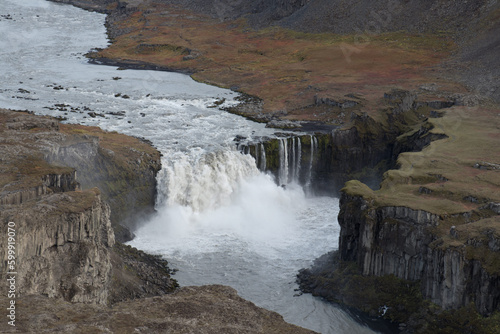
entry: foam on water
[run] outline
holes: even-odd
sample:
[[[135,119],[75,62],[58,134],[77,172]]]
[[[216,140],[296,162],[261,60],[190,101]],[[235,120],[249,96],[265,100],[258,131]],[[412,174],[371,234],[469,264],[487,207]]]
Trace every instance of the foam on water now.
[[[157,177],[158,183],[157,209],[162,210],[177,205],[182,205],[190,208],[195,212],[200,212],[214,210],[231,203],[231,197],[248,178],[260,174],[252,157],[248,155],[243,155],[233,148],[212,152],[207,152],[200,148],[187,153],[178,151],[174,159],[166,158],[162,161],[163,168]]]

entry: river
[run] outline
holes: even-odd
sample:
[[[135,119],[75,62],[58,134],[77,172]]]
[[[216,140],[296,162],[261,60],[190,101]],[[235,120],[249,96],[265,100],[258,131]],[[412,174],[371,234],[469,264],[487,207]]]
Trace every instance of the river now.
[[[310,265],[315,258],[337,247],[339,228],[336,218],[338,213],[338,200],[330,197],[307,197],[300,186],[290,180],[286,187],[278,187],[271,176],[259,171],[253,158],[238,151],[233,140],[238,135],[249,139],[273,135],[273,130],[213,107],[216,100],[225,99],[224,105],[235,103],[236,94],[230,91],[198,83],[186,75],[157,71],[119,70],[113,67],[88,64],[84,54],[90,50],[107,46],[103,15],[40,0],[0,0],[0,19],[0,107],[21,110],[30,110],[36,113],[66,118],[65,122],[98,126],[106,130],[147,138],[163,153],[162,170],[158,176],[157,217],[142,223],[130,245],[151,253],[163,255],[178,272],[175,277],[181,285],[223,284],[235,287],[240,295],[258,305],[282,314],[286,321],[323,333],[354,334],[376,333],[341,308],[308,295],[300,295],[296,290],[295,275],[299,269]]]

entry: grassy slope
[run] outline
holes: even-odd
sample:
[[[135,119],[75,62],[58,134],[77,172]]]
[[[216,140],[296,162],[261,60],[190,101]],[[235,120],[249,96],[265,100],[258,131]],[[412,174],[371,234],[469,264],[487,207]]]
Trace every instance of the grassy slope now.
[[[328,121],[335,117],[335,110],[329,110],[321,115],[303,108],[312,104],[315,95],[343,98],[347,93],[355,93],[364,98],[365,111],[376,111],[378,98],[392,87],[414,88],[423,83],[438,82],[444,90],[460,90],[457,84],[441,81],[431,68],[453,49],[454,45],[445,35],[408,35],[401,33],[391,33],[374,36],[356,41],[355,36],[330,34],[305,34],[279,28],[270,28],[260,31],[255,31],[248,28],[243,20],[222,23],[214,19],[162,4],[149,4],[147,8],[139,6],[136,12],[117,24],[121,29],[132,29],[130,33],[118,37],[110,47],[99,53],[102,57],[142,61],[180,70],[188,69],[196,73],[192,76],[197,80],[223,87],[236,87],[240,90],[263,99],[265,111],[285,110],[289,119],[310,119]]]
[[[71,124],[60,124],[60,129],[62,133],[69,135],[77,135],[78,137],[85,135],[99,138],[100,147],[113,151],[115,153],[114,158],[121,164],[127,164],[127,160],[129,160],[141,158],[141,152],[154,157],[156,161],[160,159],[160,153],[152,146],[133,137],[120,134],[116,132],[108,132],[96,127]]]
[[[372,191],[367,188],[355,183],[349,184],[349,189],[354,193],[362,194],[367,197],[375,199],[380,205],[390,205],[409,206],[442,215],[448,215],[475,210],[491,201],[500,202],[500,171],[493,169],[481,169],[473,166],[477,163],[485,162],[497,164],[499,157],[498,152],[500,122],[499,110],[494,108],[478,107],[454,107],[449,109],[444,117],[429,120],[434,126],[432,132],[445,134],[449,137],[433,142],[420,152],[408,152],[400,154],[398,161],[400,169],[387,171],[380,191]],[[422,186],[430,190],[429,194],[418,192]],[[477,204],[465,199],[467,197],[473,197],[477,199]],[[435,200],[447,198],[446,205]]]
[[[445,117],[429,120],[435,127],[432,131],[446,134],[448,138],[433,142],[420,152],[409,152],[401,154],[398,159],[400,169],[387,171],[380,190],[374,191],[356,181],[350,181],[344,189],[351,194],[356,194],[375,201],[378,206],[404,206],[427,211],[440,215],[443,221],[432,233],[440,237],[434,244],[440,247],[462,247],[467,244],[467,256],[481,261],[490,274],[498,274],[500,270],[500,253],[492,252],[483,247],[471,247],[471,240],[482,241],[487,244],[490,237],[500,238],[500,216],[484,207],[491,202],[500,203],[500,169],[476,168],[475,164],[498,164],[500,160],[500,114],[498,109],[485,107],[453,107],[447,111]],[[457,226],[458,237],[450,237],[449,233],[451,226]],[[462,213],[472,213],[470,219],[465,219]]]
[[[42,138],[56,141],[60,140],[57,134],[61,133],[67,135],[66,142],[85,142],[89,140],[89,136],[99,138],[100,147],[114,152],[113,157],[110,158],[122,173],[134,174],[129,161],[136,161],[141,158],[144,153],[160,161],[160,153],[149,145],[135,138],[112,132],[106,132],[96,127],[89,127],[78,125],[58,124],[48,130],[47,123],[59,123],[55,119],[48,117],[33,116],[26,113],[14,112],[0,109],[0,137],[2,141],[2,154],[4,158],[0,163],[0,188],[2,192],[17,191],[23,189],[30,189],[42,185],[42,178],[49,174],[57,174],[72,173],[75,168],[63,167],[47,163],[44,158],[43,143],[37,138],[37,134]],[[31,129],[13,130],[9,129],[9,124],[17,120],[29,125]]]

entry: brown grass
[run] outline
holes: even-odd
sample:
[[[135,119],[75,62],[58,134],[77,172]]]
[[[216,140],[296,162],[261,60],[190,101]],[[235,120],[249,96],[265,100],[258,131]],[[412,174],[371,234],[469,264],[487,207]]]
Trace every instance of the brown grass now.
[[[71,124],[60,124],[60,132],[70,135],[86,135],[99,138],[101,148],[112,150],[115,154],[123,159],[134,158],[140,157],[140,153],[145,153],[152,156],[159,156],[159,152],[152,146],[133,137],[117,133],[118,132],[108,132],[96,127]]]
[[[306,34],[278,28],[271,28],[259,31],[249,29],[243,20],[227,23],[221,23],[215,20],[161,4],[156,4],[152,11],[139,7],[139,11],[120,23],[121,27],[133,29],[131,33],[121,36],[108,48],[100,53],[102,57],[142,61],[181,70],[188,69],[197,72],[192,76],[197,80],[223,87],[238,86],[240,90],[263,99],[265,111],[286,110],[291,118],[302,118],[328,120],[333,115],[302,115],[302,108],[312,104],[315,94],[333,94],[340,97],[355,92],[367,97],[367,101],[375,101],[386,91],[396,86],[414,87],[423,82],[439,80],[429,71],[429,67],[436,64],[454,48],[453,44],[443,35],[409,35],[401,33],[394,33],[375,36],[361,44],[356,40],[356,36],[344,36],[326,33],[322,34]],[[167,45],[171,46],[145,52],[141,45]],[[187,50],[191,50],[191,55],[197,55],[196,59],[184,60]],[[367,102],[367,110],[376,109],[376,103]]]
[[[445,219],[436,232],[442,235],[448,234],[450,226],[467,223],[463,217],[454,215],[475,211],[475,220],[492,214],[480,208],[491,202],[500,202],[500,170],[477,169],[474,165],[482,161],[499,164],[500,149],[498,132],[500,128],[500,117],[497,109],[489,109],[485,107],[453,107],[447,111],[445,117],[429,120],[436,128],[432,131],[446,133],[448,138],[433,142],[420,152],[403,153],[397,158],[401,168],[386,172],[380,191],[373,191],[356,181],[349,182],[345,190],[349,193],[363,196],[382,206],[405,206],[430,212],[440,215]],[[419,192],[421,187],[428,189],[431,193]]]

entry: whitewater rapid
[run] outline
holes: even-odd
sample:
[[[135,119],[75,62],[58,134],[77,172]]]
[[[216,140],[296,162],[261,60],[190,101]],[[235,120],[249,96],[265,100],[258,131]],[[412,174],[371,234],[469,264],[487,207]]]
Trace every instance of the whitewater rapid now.
[[[375,333],[340,308],[308,295],[300,295],[296,290],[295,275],[299,269],[309,266],[315,258],[337,247],[339,228],[336,218],[338,213],[338,200],[330,197],[309,198],[294,181],[299,172],[301,156],[300,140],[291,139],[292,151],[285,140],[279,141],[282,159],[277,183],[270,175],[260,172],[254,159],[238,150],[233,138],[238,136],[253,140],[262,136],[273,137],[273,130],[213,107],[215,101],[225,100],[224,107],[235,103],[235,92],[197,83],[187,76],[175,73],[129,70],[88,64],[84,56],[90,49],[107,47],[103,15],[40,0],[2,0],[0,10],[11,17],[0,16],[0,107],[23,110],[65,118],[65,122],[98,126],[106,130],[146,138],[162,152],[162,169],[158,175],[157,215],[150,221],[142,221],[131,245],[149,252],[163,255],[178,271],[176,277],[181,285],[223,284],[232,286],[246,299],[283,315],[286,321],[324,333]],[[259,168],[264,169],[266,158],[260,145]],[[316,142],[311,139],[311,153]]]

